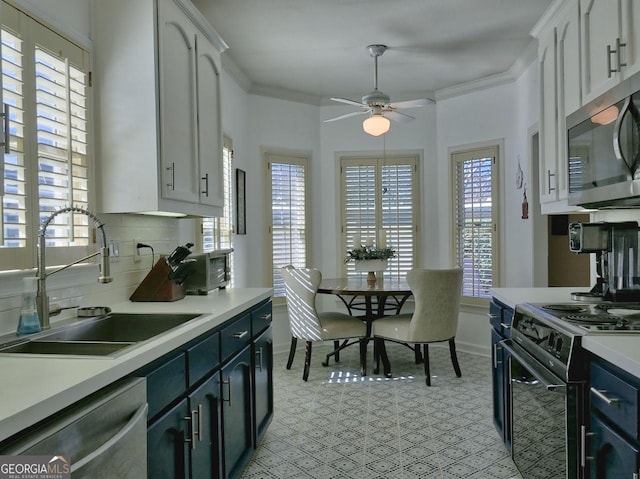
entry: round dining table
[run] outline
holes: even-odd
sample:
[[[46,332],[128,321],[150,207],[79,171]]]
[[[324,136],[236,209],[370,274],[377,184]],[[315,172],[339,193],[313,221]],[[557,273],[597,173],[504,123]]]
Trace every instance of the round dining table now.
[[[342,300],[351,315],[356,316],[358,311],[365,313],[361,317],[367,324],[368,331],[370,335],[371,323],[376,319],[383,316],[390,311],[394,314],[399,314],[402,307],[406,301],[412,294],[405,277],[378,274],[376,281],[368,281],[365,276],[358,276],[339,278],[323,278],[318,289],[318,293],[335,295]]]
[[[371,337],[372,325],[373,321],[388,314],[399,314],[404,304],[412,293],[404,276],[402,277],[378,274],[375,281],[368,281],[366,276],[358,276],[339,278],[323,278],[318,289],[318,293],[335,295],[343,302],[350,315],[361,318],[366,324],[367,337]],[[336,340],[335,350],[329,354],[323,365],[327,366],[330,356],[335,356],[335,360],[339,362],[339,351],[350,345],[356,343],[345,340],[341,346]],[[374,373],[378,372],[378,364],[374,368]],[[374,342],[374,357],[377,358],[375,347]],[[415,359],[418,360],[418,352]]]

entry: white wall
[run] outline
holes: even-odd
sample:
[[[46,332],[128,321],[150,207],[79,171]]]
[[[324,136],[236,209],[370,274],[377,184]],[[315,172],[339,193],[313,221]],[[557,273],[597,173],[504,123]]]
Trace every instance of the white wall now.
[[[537,181],[533,178],[528,148],[528,130],[538,119],[537,66],[535,62],[513,83],[499,86],[440,101],[437,112],[438,184],[439,214],[435,223],[439,226],[440,254],[446,263],[451,254],[451,190],[450,167],[448,157],[449,149],[466,145],[481,144],[498,140],[503,147],[499,168],[500,210],[500,266],[502,286],[531,286],[533,282],[533,237],[532,220],[521,219],[523,191],[514,186],[519,157],[529,191],[537,187]],[[460,348],[488,353],[490,342],[490,327],[486,317],[486,312],[463,308],[456,341],[460,344]],[[529,202],[533,201],[529,192]]]

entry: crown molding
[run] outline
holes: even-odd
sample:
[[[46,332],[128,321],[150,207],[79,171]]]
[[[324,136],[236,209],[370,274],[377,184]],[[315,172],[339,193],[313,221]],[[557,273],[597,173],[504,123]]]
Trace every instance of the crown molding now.
[[[537,59],[537,39],[532,39],[529,43],[524,51],[507,71],[445,88],[436,91],[435,99],[437,101],[451,98],[510,83],[515,82],[531,63]]]

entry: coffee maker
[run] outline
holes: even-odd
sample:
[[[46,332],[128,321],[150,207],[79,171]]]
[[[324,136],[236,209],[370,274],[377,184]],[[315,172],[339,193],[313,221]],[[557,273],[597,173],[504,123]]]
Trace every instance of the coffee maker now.
[[[574,298],[585,300],[589,299],[622,302],[640,302],[640,272],[639,243],[638,238],[639,230],[638,223],[634,221],[623,222],[569,223],[569,250],[578,253],[594,253],[596,257],[597,280],[595,285],[589,293],[574,293],[574,296],[583,296]]]

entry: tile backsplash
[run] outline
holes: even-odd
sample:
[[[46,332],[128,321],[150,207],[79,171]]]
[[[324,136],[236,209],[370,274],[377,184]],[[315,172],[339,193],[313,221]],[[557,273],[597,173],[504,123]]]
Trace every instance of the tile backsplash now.
[[[98,263],[77,265],[53,275],[47,279],[47,289],[50,299],[50,309],[65,308],[76,306],[107,306],[114,303],[126,301],[160,256],[170,253],[179,243],[179,220],[174,218],[121,214],[97,214],[105,226],[107,240],[118,245],[119,256],[111,260],[111,274],[113,281],[107,284],[98,283]],[[0,272],[0,335],[14,332],[17,326],[21,304],[22,277],[35,275],[35,269],[18,271]],[[154,250],[153,257],[150,248],[141,249],[141,261],[134,262],[135,245],[134,240],[151,246]],[[69,316],[73,310],[51,317],[51,323]]]

